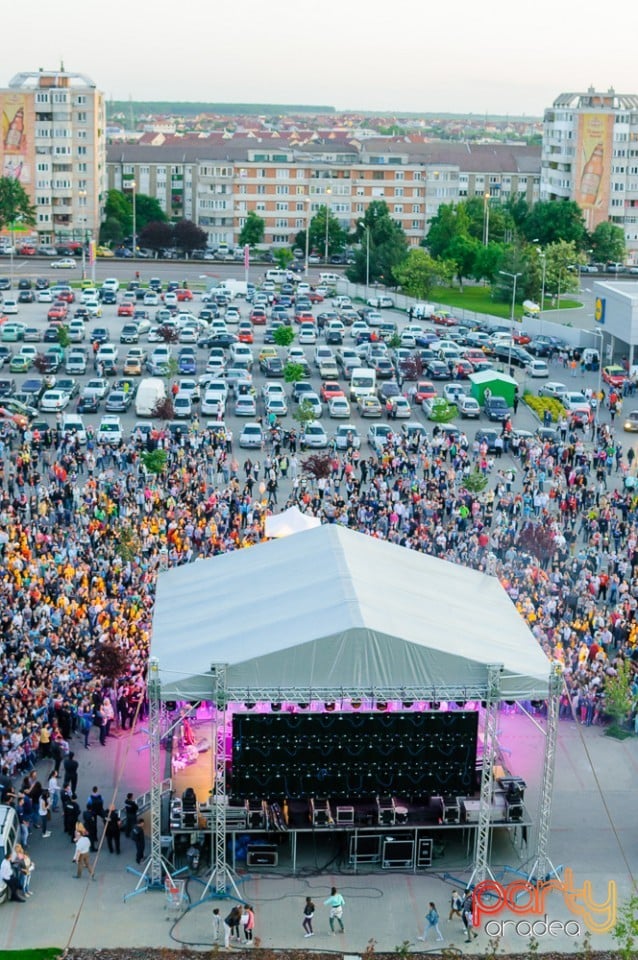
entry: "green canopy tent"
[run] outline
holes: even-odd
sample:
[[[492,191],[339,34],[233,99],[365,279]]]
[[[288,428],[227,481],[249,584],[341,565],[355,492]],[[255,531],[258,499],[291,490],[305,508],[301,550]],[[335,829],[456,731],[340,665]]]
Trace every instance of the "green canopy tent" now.
[[[469,378],[471,385],[470,394],[483,406],[486,390],[490,390],[493,396],[503,397],[509,406],[513,406],[515,392],[518,386],[517,381],[508,375],[494,370],[486,370],[471,374]]]

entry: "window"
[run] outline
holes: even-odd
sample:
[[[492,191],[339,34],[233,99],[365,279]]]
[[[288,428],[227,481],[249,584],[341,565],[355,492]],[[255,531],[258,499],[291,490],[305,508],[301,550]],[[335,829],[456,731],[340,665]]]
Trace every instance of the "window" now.
[[[266,209],[266,203],[263,201],[257,201],[255,207],[256,210],[260,212],[264,212]]]
[[[289,194],[289,190],[288,186],[277,186],[276,189],[276,194],[280,196]]]
[[[419,220],[412,220],[411,225],[412,229],[419,229],[421,225]]]
[[[275,227],[282,229],[280,228],[287,229],[288,227],[288,220],[286,219],[276,219],[275,223]]]
[[[419,204],[413,204],[412,207],[412,213],[419,213],[421,212],[421,208]]]
[[[256,189],[257,194],[262,195],[266,194],[266,187],[263,185],[258,185]]]
[[[306,224],[304,219],[299,219],[299,218],[295,220],[295,226],[297,229],[301,229],[305,227]]]
[[[394,192],[395,197],[403,197],[404,193],[403,187],[395,187]]]
[[[87,155],[87,147],[85,146],[78,146],[77,151],[78,156],[83,156]]]
[[[395,174],[395,180],[399,181],[400,180],[404,180],[406,174],[402,171],[396,171]]]
[[[256,177],[262,179],[266,177],[266,173],[265,169],[261,168],[257,168],[255,172]]]
[[[371,192],[373,197],[383,197],[385,192],[383,187],[373,187]]]
[[[76,117],[76,121],[79,123],[86,123],[87,121],[87,113],[83,111],[77,113]]]
[[[382,171],[373,171],[372,174],[372,179],[375,180],[383,180],[384,178],[384,172]]]
[[[402,214],[403,212],[403,205],[401,204],[395,204],[394,209],[394,213],[397,214]]]
[[[282,202],[280,201],[276,203],[276,210],[279,211],[283,212],[287,212],[289,207],[287,202]]]
[[[276,173],[276,178],[279,180],[285,180],[289,179],[289,170],[286,168],[277,168]]]

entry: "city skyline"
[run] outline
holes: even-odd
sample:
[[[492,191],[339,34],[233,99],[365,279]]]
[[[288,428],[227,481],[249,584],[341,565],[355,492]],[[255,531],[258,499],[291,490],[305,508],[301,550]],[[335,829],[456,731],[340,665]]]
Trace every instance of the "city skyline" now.
[[[531,15],[512,21],[512,7],[503,0],[492,0],[488,10],[460,0],[451,22],[448,9],[428,9],[406,0],[391,5],[354,3],[345,5],[329,0],[303,17],[283,0],[274,0],[267,6],[248,0],[239,8],[223,8],[192,0],[175,23],[175,8],[163,0],[137,10],[121,0],[112,0],[96,28],[67,0],[49,6],[38,0],[30,9],[28,43],[6,43],[1,87],[22,71],[66,69],[87,74],[109,99],[252,103],[327,104],[341,111],[484,114],[539,117],[560,92],[613,88],[619,93],[637,92],[632,29],[617,30],[621,22],[628,28],[637,18],[634,6],[623,0],[615,7],[613,24],[596,23],[594,47],[591,20],[541,0]],[[27,19],[18,7],[3,10],[4,36],[24,37]]]

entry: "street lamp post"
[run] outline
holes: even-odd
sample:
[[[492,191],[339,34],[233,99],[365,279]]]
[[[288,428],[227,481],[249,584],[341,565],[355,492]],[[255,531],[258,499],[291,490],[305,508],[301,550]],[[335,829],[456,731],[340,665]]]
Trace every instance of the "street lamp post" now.
[[[508,362],[509,370],[509,375],[512,376],[512,360],[511,362],[512,352],[513,336],[515,317],[515,305],[517,280],[523,273],[512,273],[500,270],[499,273],[511,278],[513,282],[511,309],[511,323],[509,349],[509,358]]]
[[[369,290],[369,265],[370,243],[370,229],[363,221],[359,221],[358,225],[364,229],[366,233],[366,284],[365,297],[367,302]]]
[[[490,195],[488,191],[484,195],[484,212],[483,235],[483,245],[487,247],[489,243],[489,205]]]
[[[599,419],[599,410],[601,405],[600,396],[601,392],[603,359],[604,339],[603,331],[599,329],[595,329],[593,332],[594,336],[600,338],[599,360],[598,369],[597,400],[594,415],[594,431],[597,430]]]
[[[136,182],[134,178],[131,182],[132,196],[132,250],[134,259],[136,255],[137,240],[136,209]]]
[[[539,334],[542,334],[543,313],[544,307],[546,272],[546,253],[539,251],[539,256],[542,262],[542,277],[541,298],[539,324]]]
[[[310,223],[311,199],[308,195],[305,199],[306,207],[306,220],[305,243],[305,269],[304,273],[306,280],[308,279],[309,267],[309,231]]]
[[[15,237],[15,223],[22,223],[23,217],[20,215],[16,215],[11,222],[10,265],[10,280],[11,288],[13,288],[14,276],[14,259]]]
[[[325,262],[327,265],[329,258],[329,198],[332,192],[330,187],[326,187],[326,194],[325,215],[326,219],[325,240]]]

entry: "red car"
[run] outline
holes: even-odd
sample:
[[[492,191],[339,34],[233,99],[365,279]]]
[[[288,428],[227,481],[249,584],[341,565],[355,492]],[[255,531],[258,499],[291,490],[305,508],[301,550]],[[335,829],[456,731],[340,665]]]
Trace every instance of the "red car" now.
[[[519,345],[526,345],[531,342],[531,338],[527,334],[523,333],[515,333],[512,337],[513,342]]]
[[[63,321],[66,317],[68,312],[68,308],[65,303],[54,303],[49,309],[47,315],[48,321]]]
[[[241,327],[238,331],[238,342],[252,344],[254,341],[254,339],[252,327]]]
[[[183,288],[177,288],[175,291],[177,298],[178,302],[191,301],[193,298],[193,294],[189,289]]]
[[[266,325],[267,321],[267,315],[265,309],[259,307],[255,307],[251,312],[249,316],[250,321],[254,325]]]
[[[467,379],[474,372],[474,368],[470,362],[466,360],[459,360],[455,366],[455,376],[459,379]]]
[[[627,378],[627,374],[623,368],[617,365],[610,365],[603,368],[602,374],[602,378],[608,385],[621,388]]]
[[[320,388],[320,396],[322,401],[327,403],[333,398],[339,396],[344,396],[344,392],[338,382],[330,381],[325,381]]]
[[[36,247],[29,245],[23,245],[18,251],[20,255],[27,256],[34,256],[36,253]]]
[[[458,323],[457,319],[445,311],[441,311],[431,316],[432,324],[449,327],[456,326]]]
[[[57,294],[57,298],[67,303],[74,303],[76,298],[74,292],[70,289],[66,289],[58,292]]]
[[[295,321],[297,324],[306,323],[315,323],[315,318],[313,314],[308,311],[300,311],[295,314]]]
[[[324,296],[316,291],[311,291],[306,297],[313,303],[320,303],[324,301]]]
[[[414,396],[414,401],[419,404],[421,404],[423,400],[433,398],[437,396],[437,392],[433,384],[429,381],[424,381],[422,380],[417,382],[416,388]]]
[[[134,304],[130,302],[123,302],[118,305],[117,312],[117,317],[134,317]]]

